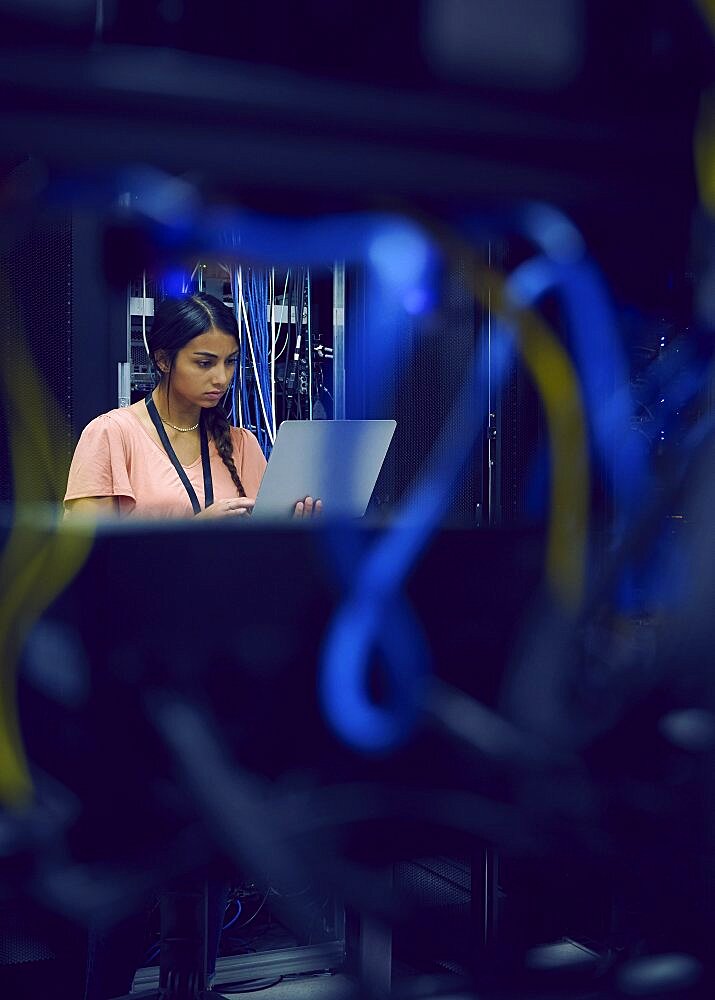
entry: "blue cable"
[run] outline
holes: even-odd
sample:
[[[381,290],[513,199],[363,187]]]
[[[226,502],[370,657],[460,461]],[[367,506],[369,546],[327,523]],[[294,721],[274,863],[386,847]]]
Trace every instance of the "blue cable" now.
[[[647,451],[642,437],[633,432],[632,425],[634,406],[625,354],[619,339],[609,298],[600,276],[591,262],[562,262],[539,256],[528,261],[515,270],[507,281],[507,290],[514,302],[529,307],[553,289],[561,294],[572,339],[575,362],[582,379],[584,403],[593,435],[595,449],[611,480],[622,528],[639,511],[642,497],[651,486]]]
[[[525,262],[510,275],[506,285],[507,293],[517,306],[532,306],[551,290],[558,294],[565,310],[575,363],[582,382],[584,404],[596,454],[610,481],[616,508],[616,537],[625,537],[631,525],[640,517],[643,496],[649,495],[653,485],[648,441],[632,428],[636,406],[630,384],[629,366],[617,328],[610,296],[598,268],[588,257],[582,237],[570,220],[554,207],[538,203],[525,203],[499,213],[484,214],[468,222],[467,227],[485,233],[516,231],[530,239],[542,253]],[[643,598],[638,596],[654,589],[655,577],[647,581],[648,571],[630,565],[624,570],[619,587],[618,601],[621,608],[633,610]]]
[[[629,367],[617,326],[610,296],[599,270],[588,256],[583,238],[570,219],[553,206],[537,202],[525,202],[496,211],[490,210],[468,220],[462,227],[484,240],[496,233],[518,232],[528,239],[542,252],[517,268],[507,280],[507,290],[516,305],[527,307],[533,305],[551,290],[558,293],[565,308],[576,366],[582,380],[584,404],[593,436],[594,448],[611,481],[623,527],[629,518],[638,512],[640,499],[651,484],[646,448],[631,427],[635,407],[630,388]]]
[[[449,420],[433,451],[435,468],[427,472],[392,525],[364,557],[346,528],[325,533],[340,572],[352,590],[329,624],[321,656],[318,692],[322,710],[331,728],[345,743],[364,753],[383,753],[405,743],[418,724],[430,670],[429,656],[420,626],[405,599],[401,589],[408,572],[442,518],[462,468],[472,450],[473,438],[469,435],[456,446],[449,438]],[[479,356],[455,406],[458,424],[473,411],[487,415],[487,361]],[[513,338],[507,329],[492,324],[492,386],[498,388],[506,374],[513,351]],[[381,706],[372,703],[369,693],[370,650],[374,645],[382,651],[388,678],[389,696]]]
[[[236,897],[234,901],[237,907],[237,911],[233,918],[227,923],[223,925],[222,930],[223,931],[227,930],[235,924],[242,912],[242,906],[240,900]]]
[[[269,457],[272,445],[269,432],[272,428],[272,411],[270,377],[269,334],[267,315],[269,300],[267,271],[252,267],[245,270],[244,301],[246,308],[246,316],[251,332],[252,355],[244,337],[242,341],[240,362],[241,374],[241,402],[247,425],[253,429],[265,456]],[[234,286],[237,286],[238,271],[234,268]],[[250,372],[251,386],[249,390],[246,374]],[[234,295],[234,307],[237,311],[240,306]]]

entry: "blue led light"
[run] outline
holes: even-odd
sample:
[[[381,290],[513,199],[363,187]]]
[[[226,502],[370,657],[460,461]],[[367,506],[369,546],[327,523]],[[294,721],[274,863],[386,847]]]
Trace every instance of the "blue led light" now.
[[[160,275],[160,280],[164,287],[167,296],[174,297],[182,296],[187,290],[187,282],[188,276],[185,270],[172,269],[164,272]]]

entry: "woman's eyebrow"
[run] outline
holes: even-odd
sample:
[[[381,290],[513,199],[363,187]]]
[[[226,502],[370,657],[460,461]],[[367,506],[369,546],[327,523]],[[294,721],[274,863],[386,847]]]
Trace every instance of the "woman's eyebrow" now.
[[[211,358],[218,358],[218,355],[212,352],[204,351],[193,351],[194,356],[199,356]],[[237,357],[239,352],[236,350],[226,357],[229,358]]]

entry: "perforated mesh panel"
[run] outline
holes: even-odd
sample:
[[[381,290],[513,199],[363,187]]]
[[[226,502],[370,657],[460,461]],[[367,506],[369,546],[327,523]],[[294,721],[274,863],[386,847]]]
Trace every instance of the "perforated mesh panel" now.
[[[131,347],[131,354],[132,374],[136,376],[139,375],[148,375],[151,371],[151,365],[145,349],[143,343],[140,344],[132,342]]]
[[[427,907],[445,907],[468,908],[471,904],[471,868],[466,860],[441,856],[432,858],[395,864],[394,875],[395,886],[409,898],[411,902]]]
[[[514,363],[503,391],[499,416],[500,456],[498,467],[500,475],[501,502],[498,520],[504,524],[520,523],[531,514],[537,512],[545,501],[548,487],[547,472],[548,455],[544,414],[535,389],[521,364]]]
[[[460,946],[469,950],[476,944],[477,935],[471,919],[472,911],[471,866],[467,860],[454,857],[438,856],[397,863],[393,869],[394,889],[419,916],[419,920],[427,945],[416,949],[409,935],[399,928],[394,929],[393,954],[399,959],[403,957],[411,967],[420,967],[424,961],[424,969],[437,969],[459,972],[464,971],[453,958],[456,941],[453,934],[458,933],[463,939]]]
[[[358,301],[364,293],[363,276],[357,275],[347,292],[351,318],[347,339],[348,417],[393,418],[397,421],[395,436],[373,494],[372,509],[390,511],[404,499],[414,484],[416,475],[423,470],[436,472],[427,465],[431,452],[449,418],[455,399],[467,376],[481,319],[467,284],[464,264],[460,264],[445,277],[439,313],[419,318],[403,336],[394,371],[394,390],[391,400],[377,400],[371,384],[374,380],[374,363],[370,353],[369,332],[365,330],[364,302]],[[466,466],[445,516],[449,522],[476,523],[481,498],[481,454],[478,442],[473,455]],[[452,423],[450,443],[457,443],[482,433],[486,423],[485,415],[477,414],[476,405],[461,423]]]
[[[3,928],[0,933],[0,965],[12,965],[54,959],[54,954],[47,945],[34,939],[29,935],[16,930]]]
[[[62,215],[33,223],[9,245],[0,248],[0,267],[3,279],[20,318],[20,334],[28,349],[45,392],[45,403],[41,417],[49,423],[50,436],[56,457],[69,467],[72,450],[70,423],[72,408],[72,226],[69,215]],[[9,471],[6,419],[3,415],[0,490],[0,502],[10,502],[13,494]],[[21,369],[14,390],[27,399],[31,373],[28,369]],[[49,500],[50,496],[38,496],[35,500]]]

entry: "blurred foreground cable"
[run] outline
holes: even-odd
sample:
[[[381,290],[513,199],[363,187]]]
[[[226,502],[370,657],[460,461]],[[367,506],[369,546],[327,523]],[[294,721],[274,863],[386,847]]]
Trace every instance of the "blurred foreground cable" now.
[[[92,547],[92,532],[64,531],[61,522],[66,470],[58,457],[63,451],[54,444],[45,415],[52,404],[46,397],[23,339],[19,317],[4,279],[0,276],[0,378],[11,457],[14,493],[13,515],[0,561],[0,799],[5,804],[18,807],[28,803],[32,794],[32,786],[18,721],[16,699],[16,667],[22,644],[32,624],[79,570]]]
[[[577,614],[584,596],[588,542],[590,478],[587,426],[577,372],[566,351],[545,321],[535,312],[530,303],[516,294],[508,276],[486,267],[479,259],[473,244],[454,229],[431,222],[430,229],[450,259],[462,258],[468,261],[467,273],[473,295],[492,318],[493,325],[501,324],[513,333],[518,351],[543,403],[546,417],[552,468],[546,575],[552,595],[569,614]]]
[[[464,384],[446,420],[428,463],[429,475],[420,479],[392,524],[363,557],[353,550],[354,539],[348,531],[333,535],[332,555],[348,586],[348,596],[333,618],[325,638],[319,681],[319,693],[326,718],[342,740],[364,752],[380,752],[398,746],[409,738],[423,710],[431,666],[420,628],[404,596],[404,585],[411,569],[441,521],[460,473],[471,451],[479,428],[474,423],[469,434],[454,439],[453,427],[467,425],[473,407],[479,413],[486,413],[486,385],[491,373],[476,351]],[[376,647],[382,651],[388,678],[388,697],[378,706],[369,695],[370,653]],[[500,384],[510,352],[509,337],[493,338],[491,377]]]
[[[457,401],[449,415],[427,467],[432,471],[419,482],[390,528],[358,565],[342,550],[349,541],[345,534],[335,540],[334,555],[352,582],[350,594],[333,619],[325,641],[320,676],[320,697],[327,720],[345,742],[365,752],[379,752],[399,745],[409,737],[424,705],[425,682],[430,669],[418,626],[404,600],[403,585],[414,562],[441,521],[459,473],[470,452],[480,425],[455,443],[452,428],[463,425],[471,407],[486,416],[486,385],[489,378],[497,388],[504,378],[514,339],[542,398],[547,418],[552,459],[551,496],[546,576],[553,598],[574,619],[580,610],[585,591],[590,491],[588,444],[578,379],[566,351],[544,322],[512,294],[505,279],[479,266],[473,248],[450,233],[442,236],[442,246],[449,257],[466,255],[472,292],[493,318],[489,368],[476,355]],[[369,695],[370,651],[376,646],[382,650],[389,678],[389,699],[377,706]]]
[[[700,199],[703,205],[711,214],[715,214],[715,92],[712,91],[702,97],[700,113],[694,136],[694,154],[697,179]]]

